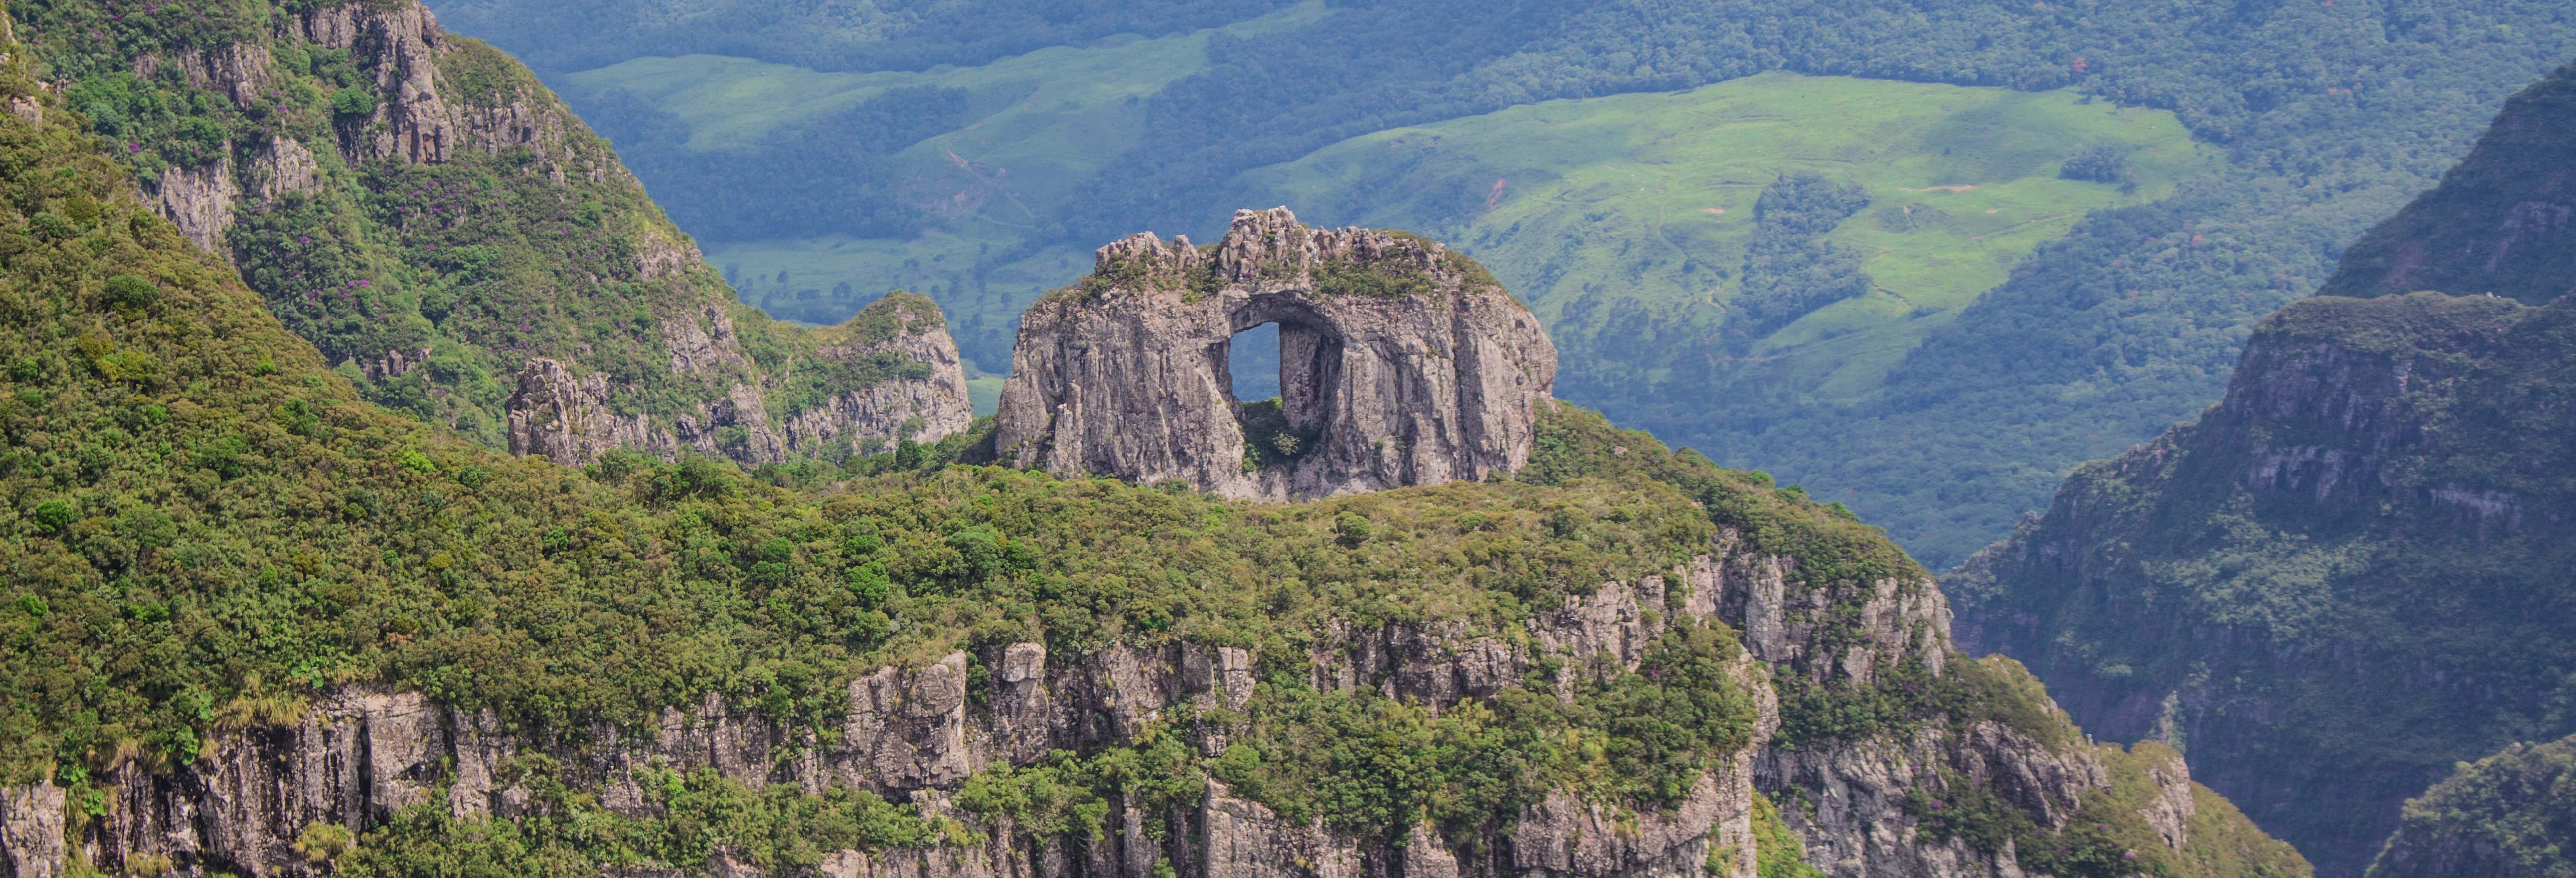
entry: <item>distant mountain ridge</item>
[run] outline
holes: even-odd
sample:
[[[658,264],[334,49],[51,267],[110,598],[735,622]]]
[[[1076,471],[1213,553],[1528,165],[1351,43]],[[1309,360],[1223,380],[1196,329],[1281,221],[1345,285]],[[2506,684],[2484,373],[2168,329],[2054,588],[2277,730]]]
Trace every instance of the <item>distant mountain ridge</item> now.
[[[2564,538],[2576,516],[2576,308],[2565,236],[2546,218],[2565,211],[2554,170],[2568,167],[2571,67],[2517,96],[2470,157],[2437,188],[2367,235],[2320,297],[2293,303],[2256,325],[2222,403],[2117,459],[2083,465],[2060,487],[2050,508],[1949,576],[1962,643],[2025,660],[2085,727],[2115,740],[2163,739],[2185,750],[2199,772],[2266,828],[2302,847],[2326,876],[2358,876],[2401,817],[2401,805],[2464,761],[2575,731],[2576,591],[2567,579],[2576,551]],[[2420,849],[2441,824],[2412,817],[2408,851],[2372,875],[2454,874],[2408,871],[2439,860]],[[2446,292],[2377,293],[2435,284],[2465,285]]]
[[[2576,290],[2576,64],[2562,68],[2512,97],[2470,154],[2443,177],[2440,186],[2379,225],[2347,251],[2335,274],[2321,287],[2320,295],[2369,296],[2429,289],[2465,294],[2490,292],[2541,305]]]
[[[2148,203],[2084,212],[1959,309],[1925,314],[1872,292],[1865,320],[1792,323],[1782,345],[1828,337],[1869,375],[1833,375],[1742,352],[1756,316],[1729,313],[1723,296],[1626,296],[1638,271],[1678,276],[1689,293],[1720,289],[1744,261],[1667,248],[1653,229],[1714,222],[1694,204],[1607,228],[1525,268],[1488,258],[1548,319],[1567,366],[1559,393],[1739,466],[1758,466],[1864,511],[1928,561],[1948,567],[2004,532],[2082,460],[2113,455],[2215,401],[2250,325],[2331,274],[2336,254],[2456,162],[2505,97],[2576,52],[2576,27],[2556,0],[2428,0],[2398,4],[2197,0],[2161,5],[1973,0],[1942,2],[1548,3],[1394,0],[1263,6],[1262,27],[1175,15],[1201,31],[1139,27],[1145,38],[1077,39],[933,73],[839,73],[841,58],[795,61],[804,71],[736,59],[623,58],[637,69],[568,75],[573,102],[623,140],[672,157],[639,162],[655,185],[700,194],[773,173],[758,189],[845,216],[846,238],[812,231],[814,209],[773,224],[734,214],[703,227],[760,302],[782,314],[839,316],[857,303],[834,287],[896,275],[948,306],[973,361],[998,372],[1016,314],[1041,291],[1077,277],[1090,246],[1141,229],[1209,237],[1239,204],[1286,204],[1318,222],[1411,227],[1485,258],[1492,255],[1455,225],[1346,213],[1333,205],[1242,191],[1243,175],[1376,135],[1556,100],[1673,92],[1777,70],[2035,91],[2067,88],[2126,109],[2168,110],[2226,165]],[[709,144],[662,115],[731,93],[768,95],[813,79],[878,76],[974,94],[918,172],[875,173],[885,162],[854,147],[886,127],[819,101],[772,142]],[[1437,144],[1414,138],[1400,151],[1372,142],[1359,193],[1394,183],[1457,218],[1515,212],[1514,198],[1554,196],[1543,178],[1487,167],[1437,177],[1403,172]],[[741,33],[787,48],[823,2],[792,2],[779,17],[716,16],[702,33],[651,26],[657,54],[736,51]],[[487,32],[517,50],[543,52],[626,40],[632,21],[593,19],[609,34],[530,27]],[[564,4],[535,0],[436,0],[536,20]],[[1004,18],[1091,7],[1033,0],[959,4]],[[735,10],[712,0],[656,0],[589,8]],[[1141,57],[1100,58],[1031,83],[1030,70],[1126,47]],[[992,207],[990,223],[904,211],[960,205]],[[1529,250],[1551,254],[1555,230],[1532,223]],[[691,75],[713,80],[705,91],[660,102]],[[2047,175],[2085,148],[2077,143],[2046,157]],[[735,157],[719,163],[679,161],[696,148]],[[1723,178],[1761,185],[1787,166]],[[1999,174],[1904,185],[1993,184]],[[615,88],[626,74],[647,82],[631,96]]]

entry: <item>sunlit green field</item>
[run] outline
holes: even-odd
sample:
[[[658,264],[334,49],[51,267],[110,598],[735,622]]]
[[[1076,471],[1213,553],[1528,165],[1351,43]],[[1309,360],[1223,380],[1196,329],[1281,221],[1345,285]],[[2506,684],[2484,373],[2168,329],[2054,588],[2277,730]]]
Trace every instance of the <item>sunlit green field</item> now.
[[[1587,293],[1715,307],[1733,293],[1760,190],[1781,174],[1809,171],[1859,183],[1872,193],[1872,206],[1835,229],[1829,239],[1861,252],[1878,291],[1826,307],[1752,346],[1753,357],[1788,357],[1826,397],[1858,397],[1879,387],[1887,369],[1926,332],[2002,281],[2011,265],[2094,209],[2155,199],[2217,159],[2166,113],[2087,102],[2069,92],[2040,93],[1771,73],[1683,92],[1549,102],[1436,124],[1372,133],[1246,176],[1254,191],[1298,208],[1309,221],[1415,228],[1470,251],[1552,322]],[[2062,161],[2097,142],[2128,148],[2134,188],[2058,178]]]

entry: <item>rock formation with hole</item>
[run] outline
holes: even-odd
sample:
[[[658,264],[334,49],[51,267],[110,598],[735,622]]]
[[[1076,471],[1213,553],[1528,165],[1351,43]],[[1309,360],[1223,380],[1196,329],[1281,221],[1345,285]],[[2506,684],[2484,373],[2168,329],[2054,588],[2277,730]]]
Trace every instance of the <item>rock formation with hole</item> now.
[[[1211,249],[1140,233],[1099,250],[1093,276],[1044,298],[1025,314],[999,416],[996,447],[1005,461],[1064,474],[1091,473],[1148,483],[1175,479],[1224,497],[1293,500],[1483,478],[1521,467],[1533,449],[1536,414],[1550,402],[1558,357],[1536,318],[1472,261],[1416,236],[1379,230],[1310,228],[1280,208],[1238,212],[1226,237]],[[1234,398],[1227,354],[1234,334],[1269,322],[1280,326],[1282,396],[1275,412]]]

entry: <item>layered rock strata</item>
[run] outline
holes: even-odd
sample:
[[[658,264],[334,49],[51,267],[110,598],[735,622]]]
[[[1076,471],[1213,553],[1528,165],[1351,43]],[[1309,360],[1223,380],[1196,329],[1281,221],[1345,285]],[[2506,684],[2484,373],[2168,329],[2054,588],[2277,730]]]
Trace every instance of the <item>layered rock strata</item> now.
[[[0,790],[0,859],[22,876],[62,874],[67,855],[108,868],[148,862],[173,875],[321,875],[292,842],[316,822],[364,830],[415,804],[433,803],[460,817],[528,815],[532,799],[508,768],[520,754],[551,754],[563,781],[629,816],[654,813],[638,774],[649,768],[710,768],[745,785],[867,788],[971,825],[988,839],[974,845],[835,852],[807,875],[847,878],[1033,876],[1280,876],[1755,876],[1751,800],[1757,788],[1798,807],[1782,808],[1816,864],[1838,878],[2022,875],[2012,856],[1925,838],[1902,802],[1940,770],[1996,790],[2045,824],[2062,825],[2106,774],[2090,746],[2049,747],[1991,722],[1957,734],[1929,725],[1902,739],[1784,749],[1768,745],[1780,720],[1774,675],[1867,679],[1880,668],[1947,657],[1944,606],[1929,582],[1890,582],[1796,595],[1786,558],[1749,551],[1732,534],[1668,575],[1608,584],[1506,638],[1440,622],[1319,630],[1310,647],[1310,677],[1321,688],[1369,688],[1437,708],[1495,694],[1544,662],[1601,673],[1635,669],[1669,619],[1710,615],[1751,631],[1731,676],[1756,699],[1754,743],[1701,778],[1681,802],[1660,812],[1632,813],[1560,792],[1522,811],[1508,827],[1456,845],[1426,826],[1399,846],[1293,821],[1215,781],[1192,807],[1152,812],[1117,801],[1101,837],[1042,840],[948,808],[947,795],[972,774],[995,764],[1029,764],[1051,751],[1127,744],[1173,709],[1243,705],[1254,689],[1253,657],[1242,649],[1186,644],[1062,655],[1034,642],[949,654],[915,668],[884,667],[853,680],[836,740],[780,725],[712,696],[637,733],[608,727],[527,732],[408,693],[353,688],[312,706],[294,723],[223,732],[198,763],[177,768],[124,761],[107,774],[115,801],[64,845],[61,791],[46,785]],[[1852,644],[1802,610],[1820,600],[1869,617],[1870,638]],[[2155,822],[2182,846],[2191,784],[2177,759],[2156,778],[2186,810]],[[650,874],[777,875],[719,849],[708,862]],[[1222,750],[1222,725],[1197,727],[1201,751]]]
[[[1043,299],[1025,314],[997,424],[997,448],[1007,461],[1063,474],[1094,473],[1142,482],[1177,480],[1226,497],[1292,500],[1490,477],[1525,464],[1532,447],[1536,414],[1551,398],[1557,355],[1535,317],[1471,262],[1417,237],[1375,230],[1309,228],[1283,209],[1238,212],[1226,237],[1211,249],[1140,233],[1099,250],[1092,278]],[[1228,352],[1236,333],[1273,322],[1280,327],[1281,428],[1268,436],[1246,436],[1246,401],[1235,399]]]

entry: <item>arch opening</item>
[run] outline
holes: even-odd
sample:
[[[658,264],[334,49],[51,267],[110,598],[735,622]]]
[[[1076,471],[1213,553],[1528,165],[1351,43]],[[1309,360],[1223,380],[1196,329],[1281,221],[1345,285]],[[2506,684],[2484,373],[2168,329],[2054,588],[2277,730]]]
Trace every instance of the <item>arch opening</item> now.
[[[1225,371],[1224,382],[1245,442],[1245,465],[1253,469],[1283,466],[1309,455],[1327,432],[1328,410],[1339,375],[1341,341],[1327,330],[1291,316],[1260,313],[1269,309],[1255,309],[1236,318],[1237,331],[1218,358]]]

